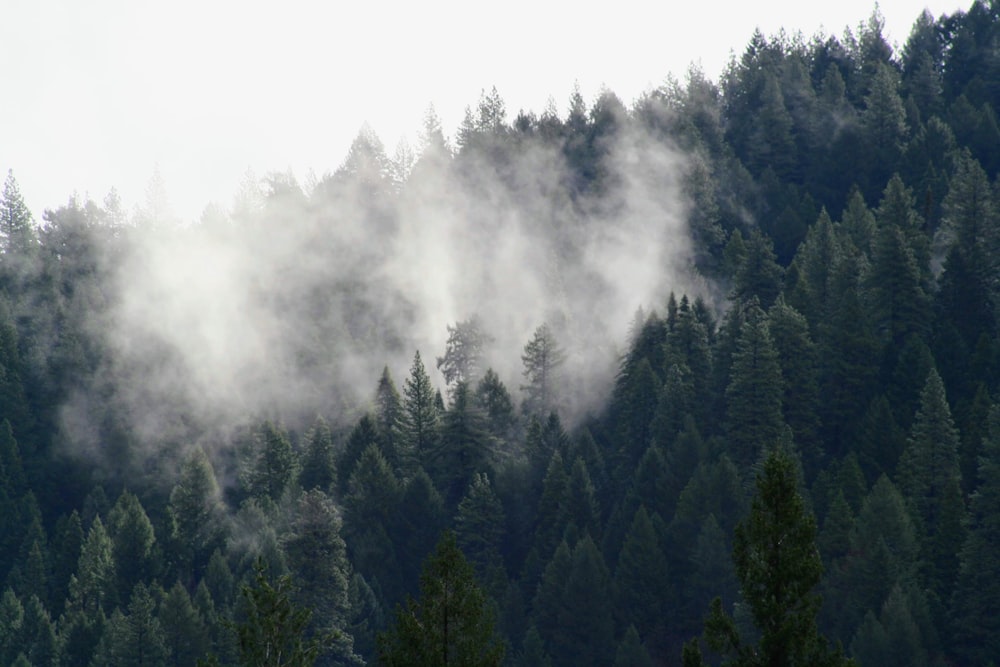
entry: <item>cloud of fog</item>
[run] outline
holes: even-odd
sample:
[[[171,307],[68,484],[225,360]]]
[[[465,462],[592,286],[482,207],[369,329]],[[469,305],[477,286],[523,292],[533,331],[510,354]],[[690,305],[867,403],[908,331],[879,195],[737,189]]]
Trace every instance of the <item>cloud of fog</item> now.
[[[335,423],[350,423],[370,402],[382,367],[387,364],[400,388],[418,349],[437,387],[445,388],[433,360],[444,353],[448,325],[477,314],[495,341],[486,358],[519,403],[522,378],[521,352],[537,326],[548,321],[568,359],[562,371],[566,420],[571,422],[605,402],[635,309],[661,309],[669,292],[704,294],[693,268],[682,180],[689,163],[683,155],[626,122],[605,144],[599,188],[591,194],[571,196],[572,174],[560,147],[532,138],[504,140],[456,158],[429,147],[403,183],[393,183],[381,148],[373,137],[360,136],[342,168],[305,193],[291,178],[275,175],[263,180],[262,195],[247,187],[228,214],[207,214],[199,225],[132,229],[124,258],[117,261],[112,310],[100,323],[114,360],[104,372],[138,440],[151,448],[200,439],[211,450],[237,425],[264,416],[301,429],[319,412]],[[63,410],[68,432],[83,433],[93,400],[82,392]]]

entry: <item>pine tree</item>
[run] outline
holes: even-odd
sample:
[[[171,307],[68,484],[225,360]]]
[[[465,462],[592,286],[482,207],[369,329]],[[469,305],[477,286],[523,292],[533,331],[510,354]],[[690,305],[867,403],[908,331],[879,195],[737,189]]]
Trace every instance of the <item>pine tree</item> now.
[[[403,396],[403,431],[407,451],[421,464],[425,465],[438,437],[438,412],[435,406],[435,391],[426,372],[418,351],[415,353],[409,376],[404,383]]]
[[[136,585],[149,580],[157,574],[158,551],[153,526],[138,498],[126,490],[119,498],[108,516],[108,532],[112,542],[112,555],[115,565],[117,580],[118,600],[126,601],[129,594]]]
[[[255,577],[253,585],[244,585],[241,591],[246,617],[236,628],[241,664],[251,667],[311,667],[323,650],[324,637],[305,638],[305,632],[311,616],[310,611],[295,604],[292,599],[294,585],[290,575],[285,575],[271,581],[262,562],[258,561],[255,567]]]
[[[8,170],[2,194],[0,194],[0,248],[7,257],[5,264],[11,261],[11,257],[22,256],[27,252],[32,250],[37,241],[35,228],[31,213],[24,201],[12,170]],[[23,265],[14,265],[13,270],[24,269]]]
[[[909,440],[899,463],[900,487],[907,500],[916,522],[923,557],[928,567],[928,582],[934,592],[941,596],[950,595],[958,566],[955,544],[963,540],[964,502],[960,492],[959,438],[953,422],[940,376],[932,369],[921,394],[920,407],[914,421]]]
[[[615,658],[614,667],[653,667],[653,662],[646,648],[642,643],[639,634],[634,626],[629,626],[623,638],[618,647]]]
[[[158,617],[163,633],[164,644],[168,654],[167,664],[173,667],[189,666],[207,656],[210,646],[210,639],[204,619],[193,604],[190,596],[184,586],[178,581],[164,594],[159,610]]]
[[[483,473],[476,473],[464,497],[458,505],[458,510],[455,520],[455,535],[458,546],[476,570],[479,580],[489,584],[503,566],[500,550],[504,542],[505,526],[505,517],[502,504],[496,495],[487,475]]]
[[[295,453],[285,432],[270,421],[266,421],[259,427],[254,435],[254,456],[246,475],[245,482],[247,489],[252,496],[260,500],[265,499],[277,503],[295,478],[297,463]]]
[[[380,450],[378,430],[375,419],[371,414],[364,414],[350,431],[346,445],[337,457],[335,467],[337,478],[337,485],[340,497],[345,497],[348,492],[348,484],[365,451],[371,446],[375,446],[385,459],[385,454]]]
[[[726,427],[730,450],[737,461],[747,465],[756,459],[758,452],[777,443],[786,427],[782,413],[782,398],[784,387],[779,361],[764,312],[754,303],[748,308],[745,321],[741,327],[736,352],[733,356],[731,378],[726,391],[727,406]]]
[[[403,451],[402,423],[403,417],[403,410],[401,398],[387,366],[383,370],[378,385],[375,397],[375,416],[379,437],[379,443],[383,453],[387,460],[394,469],[397,475],[402,475],[404,468],[404,462],[410,459],[409,453]]]
[[[816,619],[821,600],[814,590],[822,576],[822,564],[815,545],[816,523],[798,490],[794,461],[788,453],[775,446],[769,450],[758,476],[750,516],[737,526],[734,537],[733,557],[743,597],[761,637],[756,645],[744,643],[733,619],[724,612],[719,597],[714,601],[705,628],[705,638],[710,648],[732,658],[724,664],[740,665],[839,665],[850,664],[836,651],[831,650],[817,628]],[[688,649],[685,662],[692,659]]]
[[[585,667],[609,664],[613,659],[615,649],[614,638],[614,619],[606,611],[607,602],[611,599],[612,587],[611,578],[604,560],[590,536],[585,534],[573,550],[565,583],[560,595],[555,630],[550,642],[550,651],[555,664],[570,664]]]
[[[441,426],[439,440],[429,454],[428,461],[429,471],[448,506],[455,507],[473,479],[475,473],[489,471],[492,467],[492,454],[483,416],[474,403],[469,386],[464,382],[459,382],[453,389],[453,403],[445,415]]]
[[[336,479],[333,445],[333,438],[328,424],[322,417],[318,417],[312,428],[306,436],[306,447],[299,476],[299,484],[303,490],[318,489],[329,494],[333,489],[332,484]]]
[[[634,628],[641,637],[649,637],[654,628],[666,621],[666,613],[672,597],[671,582],[667,566],[667,560],[659,544],[659,540],[645,507],[641,506],[635,514],[619,555],[614,576],[614,587],[616,598],[616,606],[621,616],[622,625]]]
[[[155,613],[156,601],[144,584],[139,583],[131,593],[127,616],[116,609],[98,646],[94,659],[95,663],[112,667],[166,667],[168,654],[163,628]]]
[[[528,415],[546,415],[556,407],[558,402],[556,392],[559,381],[558,373],[560,366],[566,361],[566,355],[556,341],[553,333],[547,324],[542,324],[535,331],[531,339],[525,346],[521,357],[524,365],[523,374],[527,383],[520,388],[526,394],[522,406],[523,412]]]
[[[454,326],[448,325],[448,338],[444,356],[437,358],[437,365],[452,391],[459,383],[466,383],[473,386],[479,380],[484,369],[483,365],[485,350],[494,342],[494,338],[484,330],[482,322],[477,315],[467,320],[458,322]]]
[[[312,612],[307,632],[309,637],[322,637],[344,627],[347,621],[350,569],[344,541],[340,535],[341,523],[339,515],[331,500],[321,491],[315,489],[303,494],[297,503],[296,512],[288,533],[282,537],[282,544],[290,570],[299,586],[293,596],[293,601]],[[346,651],[348,659],[352,654],[349,638],[343,637],[337,646]]]
[[[442,667],[449,665],[499,667],[503,660],[504,645],[494,633],[492,612],[485,596],[476,583],[472,566],[467,562],[450,532],[446,532],[432,555],[426,560],[421,580],[420,599],[408,601],[405,607],[397,610],[396,621],[387,633],[379,636],[378,664],[387,666]]]
[[[969,530],[959,553],[960,567],[951,600],[952,616],[950,626],[956,656],[967,664],[985,664],[1000,653],[1000,561],[997,556],[1000,551],[1000,408],[994,406],[990,412],[988,433],[979,462],[978,474],[979,482],[971,500]]]
[[[180,478],[171,491],[167,509],[171,533],[170,538],[178,568],[193,580],[207,563],[213,551],[221,546],[224,538],[221,495],[212,465],[202,447],[195,447],[189,454],[182,466]]]

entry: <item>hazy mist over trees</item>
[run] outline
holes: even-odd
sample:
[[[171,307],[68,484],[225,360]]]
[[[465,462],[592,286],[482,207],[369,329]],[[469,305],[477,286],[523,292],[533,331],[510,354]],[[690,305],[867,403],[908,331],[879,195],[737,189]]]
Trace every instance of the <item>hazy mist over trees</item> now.
[[[129,214],[113,192],[101,202],[74,198],[36,221],[9,171],[0,198],[0,666],[209,665],[560,665],[839,664],[978,665],[997,659],[1000,610],[1000,260],[1000,5],[980,1],[950,16],[920,15],[899,51],[887,44],[878,12],[842,36],[754,35],[716,83],[695,68],[627,105],[608,89],[591,101],[574,92],[561,108],[512,112],[496,89],[485,90],[450,142],[431,110],[420,146],[389,156],[378,137],[363,127],[338,168],[308,184],[284,173],[248,174],[229,208],[211,207],[191,225],[173,219],[163,181],[154,177],[146,204]]]

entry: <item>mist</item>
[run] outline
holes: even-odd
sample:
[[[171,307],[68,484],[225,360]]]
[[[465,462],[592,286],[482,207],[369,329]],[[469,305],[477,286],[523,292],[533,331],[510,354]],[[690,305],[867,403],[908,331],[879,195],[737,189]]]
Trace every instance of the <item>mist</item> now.
[[[236,428],[269,417],[301,431],[319,414],[336,424],[349,425],[370,405],[381,370],[387,365],[400,390],[418,350],[434,383],[444,392],[445,384],[433,361],[445,351],[448,326],[476,315],[494,341],[483,363],[497,372],[519,405],[523,348],[539,325],[547,322],[567,356],[560,375],[562,418],[571,425],[606,402],[636,310],[662,310],[669,293],[708,294],[693,268],[683,181],[690,160],[662,139],[649,136],[637,124],[618,117],[616,127],[599,141],[601,171],[587,190],[577,188],[562,142],[531,135],[498,137],[479,129],[456,154],[431,132],[414,162],[389,160],[377,136],[363,128],[340,168],[304,188],[290,174],[249,175],[228,211],[210,206],[198,224],[160,223],[151,214],[130,230],[111,270],[114,276],[110,310],[91,324],[112,352],[112,361],[98,373],[128,421],[135,450],[160,457],[165,442],[181,450],[196,442],[211,452],[226,446]],[[61,411],[70,447],[94,457],[106,455],[89,423],[95,392],[78,391]]]

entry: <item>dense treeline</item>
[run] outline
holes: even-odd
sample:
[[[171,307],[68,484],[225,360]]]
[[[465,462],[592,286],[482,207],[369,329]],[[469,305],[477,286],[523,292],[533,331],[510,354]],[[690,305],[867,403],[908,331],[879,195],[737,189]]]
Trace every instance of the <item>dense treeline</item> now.
[[[101,333],[116,300],[115,270],[137,236],[185,234],[159,225],[155,198],[130,221],[113,195],[102,204],[72,200],[36,226],[9,174],[0,201],[0,579],[0,665],[191,665],[213,653],[220,664],[238,664],[242,649],[236,625],[257,619],[249,591],[264,567],[299,606],[312,610],[305,635],[327,641],[317,665],[376,662],[379,633],[394,628],[382,646],[407,646],[406,623],[432,607],[433,579],[420,568],[447,534],[427,572],[462,573],[466,558],[479,588],[472,613],[492,617],[503,652],[484,634],[489,659],[512,665],[680,665],[682,645],[700,633],[711,605],[749,638],[756,618],[731,554],[751,507],[755,479],[775,447],[791,454],[805,515],[814,516],[822,571],[818,628],[860,664],[985,664],[1000,653],[1000,405],[1000,180],[1000,4],[976,2],[968,11],[937,19],[923,13],[899,53],[884,40],[878,14],[842,37],[754,36],[717,85],[695,70],[627,106],[607,91],[590,106],[574,93],[566,115],[521,113],[511,122],[495,90],[468,113],[452,150],[431,116],[420,158],[387,158],[376,138],[362,132],[342,168],[307,191],[279,175],[227,214],[210,210],[200,224],[273,243],[276,235],[360,225],[380,240],[400,234],[393,212],[445,172],[458,181],[486,165],[511,193],[528,186],[541,147],[563,160],[553,206],[533,211],[538,236],[553,249],[554,285],[584,249],[574,223],[597,224],[618,202],[611,145],[629,135],[687,157],[670,168],[681,171],[693,254],[690,267],[713,289],[676,295],[635,317],[610,395],[599,410],[579,415],[579,388],[568,379],[568,344],[587,313],[573,312],[539,325],[519,350],[522,384],[509,388],[491,366],[493,333],[475,314],[449,325],[446,349],[417,351],[405,377],[373,376],[367,405],[333,394],[299,409],[256,409],[228,433],[211,429],[212,417],[179,402],[171,428],[136,427],[135,403],[125,400],[170,354],[139,367]],[[268,297],[283,314],[337,313],[311,322],[292,356],[294,373],[320,378],[347,370],[346,357],[406,347],[407,295],[370,289],[383,244],[357,245],[350,233],[325,232],[323,259],[346,267],[336,282],[269,287]],[[469,234],[488,246],[498,194],[485,188],[464,213]],[[338,220],[345,209],[362,222]]]

